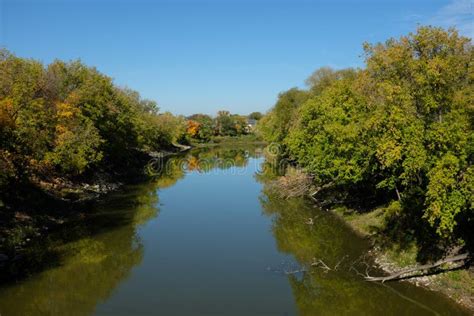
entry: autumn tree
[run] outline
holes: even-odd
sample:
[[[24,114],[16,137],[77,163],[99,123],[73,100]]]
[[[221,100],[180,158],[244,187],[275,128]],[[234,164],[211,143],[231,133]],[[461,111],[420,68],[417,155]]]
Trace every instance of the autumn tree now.
[[[198,135],[200,127],[200,124],[196,121],[192,120],[188,120],[187,123],[187,129],[186,131],[189,136],[193,138],[194,138]]]
[[[66,62],[57,60],[46,66],[37,61],[17,57],[5,50],[0,50],[0,161],[3,173],[0,178],[2,184],[7,185],[8,181],[16,181],[56,174],[64,176],[74,176],[100,169],[118,169],[136,161],[137,151],[154,151],[171,147],[183,137],[186,128],[184,119],[168,113],[160,114],[156,102],[142,99],[137,92],[127,88],[117,87],[110,78],[78,61]]]
[[[197,133],[194,137],[202,141],[209,141],[214,134],[215,132],[215,124],[214,120],[211,116],[204,114],[196,114],[189,116],[188,119],[196,122],[199,124],[199,128]]]

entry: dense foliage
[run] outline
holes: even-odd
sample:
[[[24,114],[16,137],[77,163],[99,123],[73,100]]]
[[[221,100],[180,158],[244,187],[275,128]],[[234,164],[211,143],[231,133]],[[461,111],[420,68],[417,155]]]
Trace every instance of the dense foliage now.
[[[186,130],[185,119],[167,113],[159,114],[156,102],[141,99],[138,93],[129,89],[117,87],[110,78],[78,61],[66,62],[57,60],[46,66],[37,61],[17,57],[5,50],[1,50],[0,58],[0,186],[22,178],[30,179],[46,175],[77,176],[101,168],[124,168],[135,159],[137,153],[158,150],[169,147],[183,136]]]
[[[330,185],[342,188],[369,187],[386,195],[388,202],[392,199],[397,207],[388,208],[398,216],[408,216],[412,222],[424,222],[439,240],[461,243],[471,242],[474,217],[474,170],[472,163],[474,156],[474,92],[473,49],[471,40],[461,36],[456,31],[430,27],[420,27],[416,33],[374,45],[364,44],[366,63],[365,69],[336,71],[329,68],[323,68],[317,71],[307,80],[309,90],[292,89],[281,94],[275,106],[261,121],[259,128],[266,139],[282,144],[286,155],[309,172],[318,186]]]

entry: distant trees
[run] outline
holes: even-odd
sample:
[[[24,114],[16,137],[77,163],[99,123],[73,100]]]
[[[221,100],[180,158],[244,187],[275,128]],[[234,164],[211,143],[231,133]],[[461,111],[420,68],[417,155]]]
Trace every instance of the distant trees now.
[[[133,159],[136,150],[151,151],[169,147],[185,134],[185,120],[169,113],[159,114],[157,104],[153,101],[141,99],[138,93],[132,90],[115,86],[112,79],[78,61],[66,62],[57,60],[46,66],[37,61],[17,57],[5,50],[0,50],[0,164],[2,168],[0,179],[4,186],[11,180],[23,176],[32,177],[59,172],[64,176],[80,175],[89,170],[107,166],[125,165]]]
[[[260,112],[253,112],[248,115],[249,120],[250,119],[252,119],[258,121],[263,117],[263,114]]]
[[[216,131],[217,135],[222,136],[235,136],[236,134],[235,126],[233,118],[231,116],[230,112],[226,111],[219,111],[215,120],[216,126]]]
[[[472,163],[474,156],[474,107],[474,73],[472,65],[474,53],[470,39],[460,36],[456,31],[430,27],[420,27],[416,33],[375,45],[364,44],[366,67],[358,70],[350,69],[336,71],[329,68],[320,68],[307,81],[309,90],[292,89],[279,95],[276,105],[260,122],[259,129],[267,140],[282,144],[287,156],[305,168],[320,186],[330,184],[341,187],[366,186],[392,193],[399,206],[399,214],[409,214],[414,221],[425,221],[433,228],[440,239],[467,243],[473,241],[469,235],[474,217],[474,173]]]
[[[198,131],[188,131],[188,135],[192,138],[198,139],[202,141],[209,141],[214,134],[214,130],[215,126],[213,118],[211,116],[204,114],[194,114],[188,118],[188,127],[191,121],[196,123],[191,123],[192,126],[193,124]],[[196,124],[194,124],[197,123],[197,127]]]
[[[215,118],[205,114],[194,114],[188,117],[188,126],[187,133],[190,138],[202,141],[209,141],[214,136],[238,136],[251,133],[251,130],[248,128],[250,116],[244,116],[236,114],[232,114],[228,111],[223,110],[218,112]],[[258,111],[251,114],[256,117],[260,116]]]

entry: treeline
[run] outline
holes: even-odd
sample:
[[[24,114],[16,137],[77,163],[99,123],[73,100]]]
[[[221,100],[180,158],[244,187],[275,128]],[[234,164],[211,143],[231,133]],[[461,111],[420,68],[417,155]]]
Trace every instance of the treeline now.
[[[256,121],[263,116],[257,112],[244,116],[220,110],[215,118],[205,114],[195,114],[188,118],[160,112],[156,102],[144,99],[135,91],[115,85],[112,79],[79,61],[65,62],[57,60],[46,66],[39,61],[17,57],[5,49],[0,51],[0,191],[6,191],[13,184],[50,182],[55,178],[88,178],[99,170],[110,173],[122,172],[135,167],[140,167],[139,159],[146,159],[148,153],[173,149],[178,144],[187,144],[194,140],[205,142],[216,136],[238,136],[252,133]]]
[[[57,60],[46,66],[35,60],[20,58],[5,50],[0,50],[0,189],[5,189],[13,182],[36,180],[57,175],[63,177],[76,177],[90,174],[99,169],[114,170],[126,170],[129,165],[136,163],[137,155],[144,152],[157,151],[173,147],[173,143],[177,142],[186,137],[186,121],[184,117],[175,116],[169,113],[160,113],[157,104],[153,101],[142,99],[137,92],[126,88],[117,87],[110,78],[102,74],[94,68],[88,67],[79,61],[67,62]]]
[[[258,127],[265,139],[282,145],[282,156],[302,167],[311,175],[316,186],[322,188],[336,188],[353,192],[374,192],[385,197],[387,217],[399,218],[390,225],[407,239],[417,239],[418,244],[434,242],[432,248],[445,247],[455,244],[472,248],[474,223],[474,135],[473,131],[474,119],[474,52],[471,39],[460,36],[456,30],[445,30],[433,27],[419,27],[416,33],[374,45],[364,44],[365,65],[363,69],[334,70],[330,68],[320,68],[306,80],[309,88],[305,90],[294,88],[280,94],[277,103],[262,119]]]
[[[215,136],[238,136],[252,134],[257,121],[261,119],[263,115],[259,112],[254,112],[246,116],[236,114],[232,114],[228,111],[219,111],[215,117],[205,114],[194,114],[188,117],[187,126],[187,133],[189,138],[202,142],[208,142]]]

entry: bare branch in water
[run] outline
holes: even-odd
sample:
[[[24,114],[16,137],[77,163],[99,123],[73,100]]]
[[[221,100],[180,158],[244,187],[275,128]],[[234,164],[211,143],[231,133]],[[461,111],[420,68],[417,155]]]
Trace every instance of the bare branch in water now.
[[[404,269],[391,274],[387,276],[374,277],[366,274],[365,279],[372,282],[377,281],[382,282],[394,280],[398,280],[407,278],[412,277],[418,277],[426,275],[425,273],[414,275],[407,276],[407,274],[410,274],[414,272],[423,271],[429,270],[440,266],[447,263],[462,262],[460,267],[464,266],[469,259],[469,253],[465,253],[456,256],[450,257],[440,260],[436,261],[435,263],[418,266],[411,268]]]

